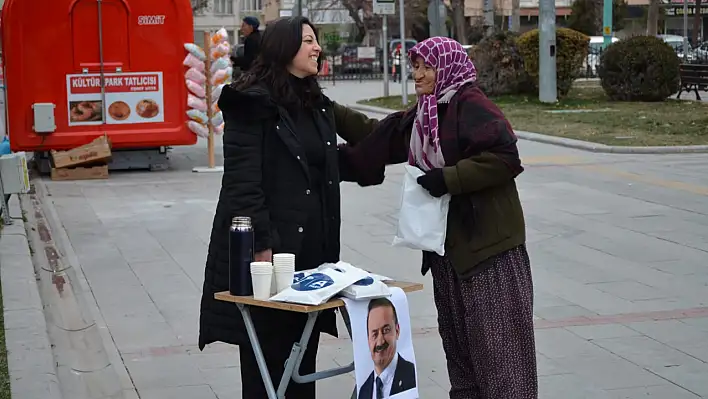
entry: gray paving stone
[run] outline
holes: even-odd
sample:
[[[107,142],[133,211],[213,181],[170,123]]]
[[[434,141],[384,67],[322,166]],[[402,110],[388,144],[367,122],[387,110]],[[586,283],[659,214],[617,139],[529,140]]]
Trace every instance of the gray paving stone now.
[[[708,380],[706,377],[708,374],[708,365],[704,363],[699,365],[680,365],[675,367],[655,368],[651,368],[651,371],[671,382],[701,397],[708,397]]]
[[[645,368],[658,369],[668,369],[680,366],[700,366],[705,363],[689,355],[660,342],[645,336],[634,336],[632,337],[626,337],[602,339],[594,340],[593,343],[633,363]]]
[[[187,386],[163,388],[151,389],[146,389],[140,390],[140,398],[143,399],[217,399],[216,395],[210,386],[206,385],[198,385],[194,386]]]
[[[129,358],[124,362],[136,387],[142,396],[143,390],[152,389],[158,389],[199,385],[206,385],[205,379],[191,359],[188,354],[166,356]]]
[[[645,399],[649,398],[658,399],[695,399],[700,397],[676,385],[658,385],[656,386],[618,389],[609,391],[610,396],[614,399]]]
[[[640,368],[628,361],[612,354],[606,352],[602,354],[576,356],[572,356],[553,359],[559,366],[576,374],[582,376],[584,380],[590,382],[595,386],[605,390],[609,390],[623,388],[634,388],[662,384],[666,381],[654,374]]]
[[[708,343],[708,332],[701,329],[682,322],[678,320],[663,320],[661,321],[649,321],[643,322],[627,323],[628,327],[640,332],[645,335],[658,341],[666,344],[679,343]]]
[[[211,387],[217,398],[218,399],[233,399],[242,397],[242,393],[240,385],[234,385],[230,386],[220,387],[222,386]]]
[[[605,324],[603,325],[570,326],[565,328],[567,330],[579,336],[588,340],[593,340],[624,337],[635,336],[641,336],[642,334],[637,331],[620,324]]]
[[[574,318],[586,316],[595,316],[598,314],[594,312],[577,305],[567,305],[561,306],[534,307],[534,314],[539,317],[549,320],[553,320],[570,318]]]
[[[539,376],[539,398],[548,399],[566,399],[571,398],[576,399],[606,399],[611,397],[607,392],[595,386],[584,379],[574,374],[554,374],[556,375]]]
[[[607,352],[600,347],[570,332],[563,329],[542,329],[536,331],[535,337],[536,339],[536,351],[553,360],[560,358],[576,356],[601,356]]]
[[[672,296],[671,294],[662,292],[662,291],[650,286],[639,283],[635,281],[620,281],[614,282],[595,283],[590,285],[600,290],[611,294],[618,297],[632,301],[653,299],[664,298]]]

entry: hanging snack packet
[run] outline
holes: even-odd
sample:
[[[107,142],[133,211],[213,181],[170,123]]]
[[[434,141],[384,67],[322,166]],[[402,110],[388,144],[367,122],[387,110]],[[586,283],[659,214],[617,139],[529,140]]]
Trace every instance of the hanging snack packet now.
[[[201,137],[205,138],[209,136],[208,128],[205,126],[195,121],[188,121],[188,126],[190,130],[198,136]]]
[[[221,125],[214,127],[214,130],[213,130],[216,135],[220,135],[222,134],[224,130],[225,124],[222,123]]]
[[[188,53],[183,62],[183,65],[190,68],[194,68],[201,72],[204,72],[205,68],[205,63],[190,53]]]
[[[191,94],[188,94],[188,107],[194,109],[204,112],[206,112],[207,108],[206,101],[195,96]]]
[[[220,70],[228,68],[231,64],[230,60],[226,57],[222,57],[213,61],[210,68],[210,72],[213,74]]]
[[[204,125],[206,124],[208,118],[206,114],[206,113],[196,109],[191,109],[187,111],[187,113],[188,117],[192,120]]]
[[[203,49],[199,46],[195,44],[191,43],[185,43],[184,46],[187,51],[195,57],[202,61],[206,61],[206,55]]]
[[[194,94],[196,97],[203,98],[207,95],[206,94],[204,87],[188,79],[186,79],[186,85],[190,92]]]
[[[224,123],[223,116],[222,112],[218,112],[218,113],[212,116],[211,121],[212,126],[216,127]]]
[[[226,85],[224,84],[220,84],[212,89],[211,96],[211,101],[213,102],[218,101],[219,98],[223,88]]]
[[[215,73],[212,77],[211,82],[212,86],[215,86],[223,84],[230,80],[232,76],[233,71],[231,67],[230,67],[225,70],[220,70]]]
[[[185,74],[186,79],[192,81],[197,84],[202,85],[206,82],[206,76],[195,68],[190,68]]]
[[[230,47],[228,43],[224,42],[221,43],[212,48],[211,53],[211,57],[214,61],[215,60],[228,55],[230,52]]]
[[[212,45],[217,45],[228,40],[228,34],[225,28],[223,27],[213,34],[210,37]]]

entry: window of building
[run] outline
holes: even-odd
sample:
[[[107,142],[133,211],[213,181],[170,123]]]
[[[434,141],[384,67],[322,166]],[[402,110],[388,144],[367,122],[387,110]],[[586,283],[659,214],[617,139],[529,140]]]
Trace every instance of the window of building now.
[[[250,12],[253,13],[261,13],[263,9],[263,0],[241,0],[241,11],[248,13]]]
[[[229,14],[229,15],[233,14],[233,0],[214,0],[214,14]]]

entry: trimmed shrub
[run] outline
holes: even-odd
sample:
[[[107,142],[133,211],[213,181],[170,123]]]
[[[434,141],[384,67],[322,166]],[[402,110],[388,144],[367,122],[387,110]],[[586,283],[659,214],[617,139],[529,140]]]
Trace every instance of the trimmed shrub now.
[[[590,38],[582,33],[566,28],[558,28],[556,32],[556,55],[557,89],[559,97],[565,96],[570,90],[575,79],[579,76],[587,56]],[[537,89],[539,82],[539,29],[534,29],[520,36],[516,42],[524,60],[525,69],[533,84]]]
[[[610,99],[620,101],[662,101],[680,89],[680,78],[679,71],[680,61],[674,49],[662,40],[652,36],[636,36],[612,44],[602,53],[598,70],[602,87]]]
[[[489,37],[484,39],[470,51],[470,57],[474,63],[477,70],[477,81],[481,89],[489,96],[494,96],[519,93],[524,85],[528,80],[524,67],[524,62],[516,44],[516,34],[508,32],[498,32]]]

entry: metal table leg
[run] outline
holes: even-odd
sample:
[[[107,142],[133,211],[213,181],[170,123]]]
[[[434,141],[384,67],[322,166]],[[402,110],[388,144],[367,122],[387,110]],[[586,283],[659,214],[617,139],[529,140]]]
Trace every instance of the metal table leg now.
[[[236,304],[241,313],[244,320],[244,322],[256,359],[269,399],[280,399],[277,395],[271,379],[269,371],[266,364],[253,322],[250,315],[250,311],[248,306],[243,304]]]
[[[346,307],[343,307],[339,308],[340,313],[341,312],[345,325],[350,336],[351,338],[352,336],[351,320],[347,311]],[[357,388],[356,384],[355,384],[351,398],[352,399],[357,399]]]
[[[354,362],[350,363],[349,365],[300,376],[299,371],[308,343],[313,331],[315,324],[320,312],[315,312],[308,314],[308,318],[299,342],[294,343],[292,350],[285,364],[285,368],[280,382],[276,391],[272,382],[250,314],[248,305],[242,304],[237,304],[238,308],[243,316],[244,322],[269,399],[284,399],[287,388],[291,380],[300,384],[312,382],[348,373],[354,371]],[[351,327],[348,315],[345,310],[345,323],[351,336]],[[352,398],[356,398],[356,389]]]

